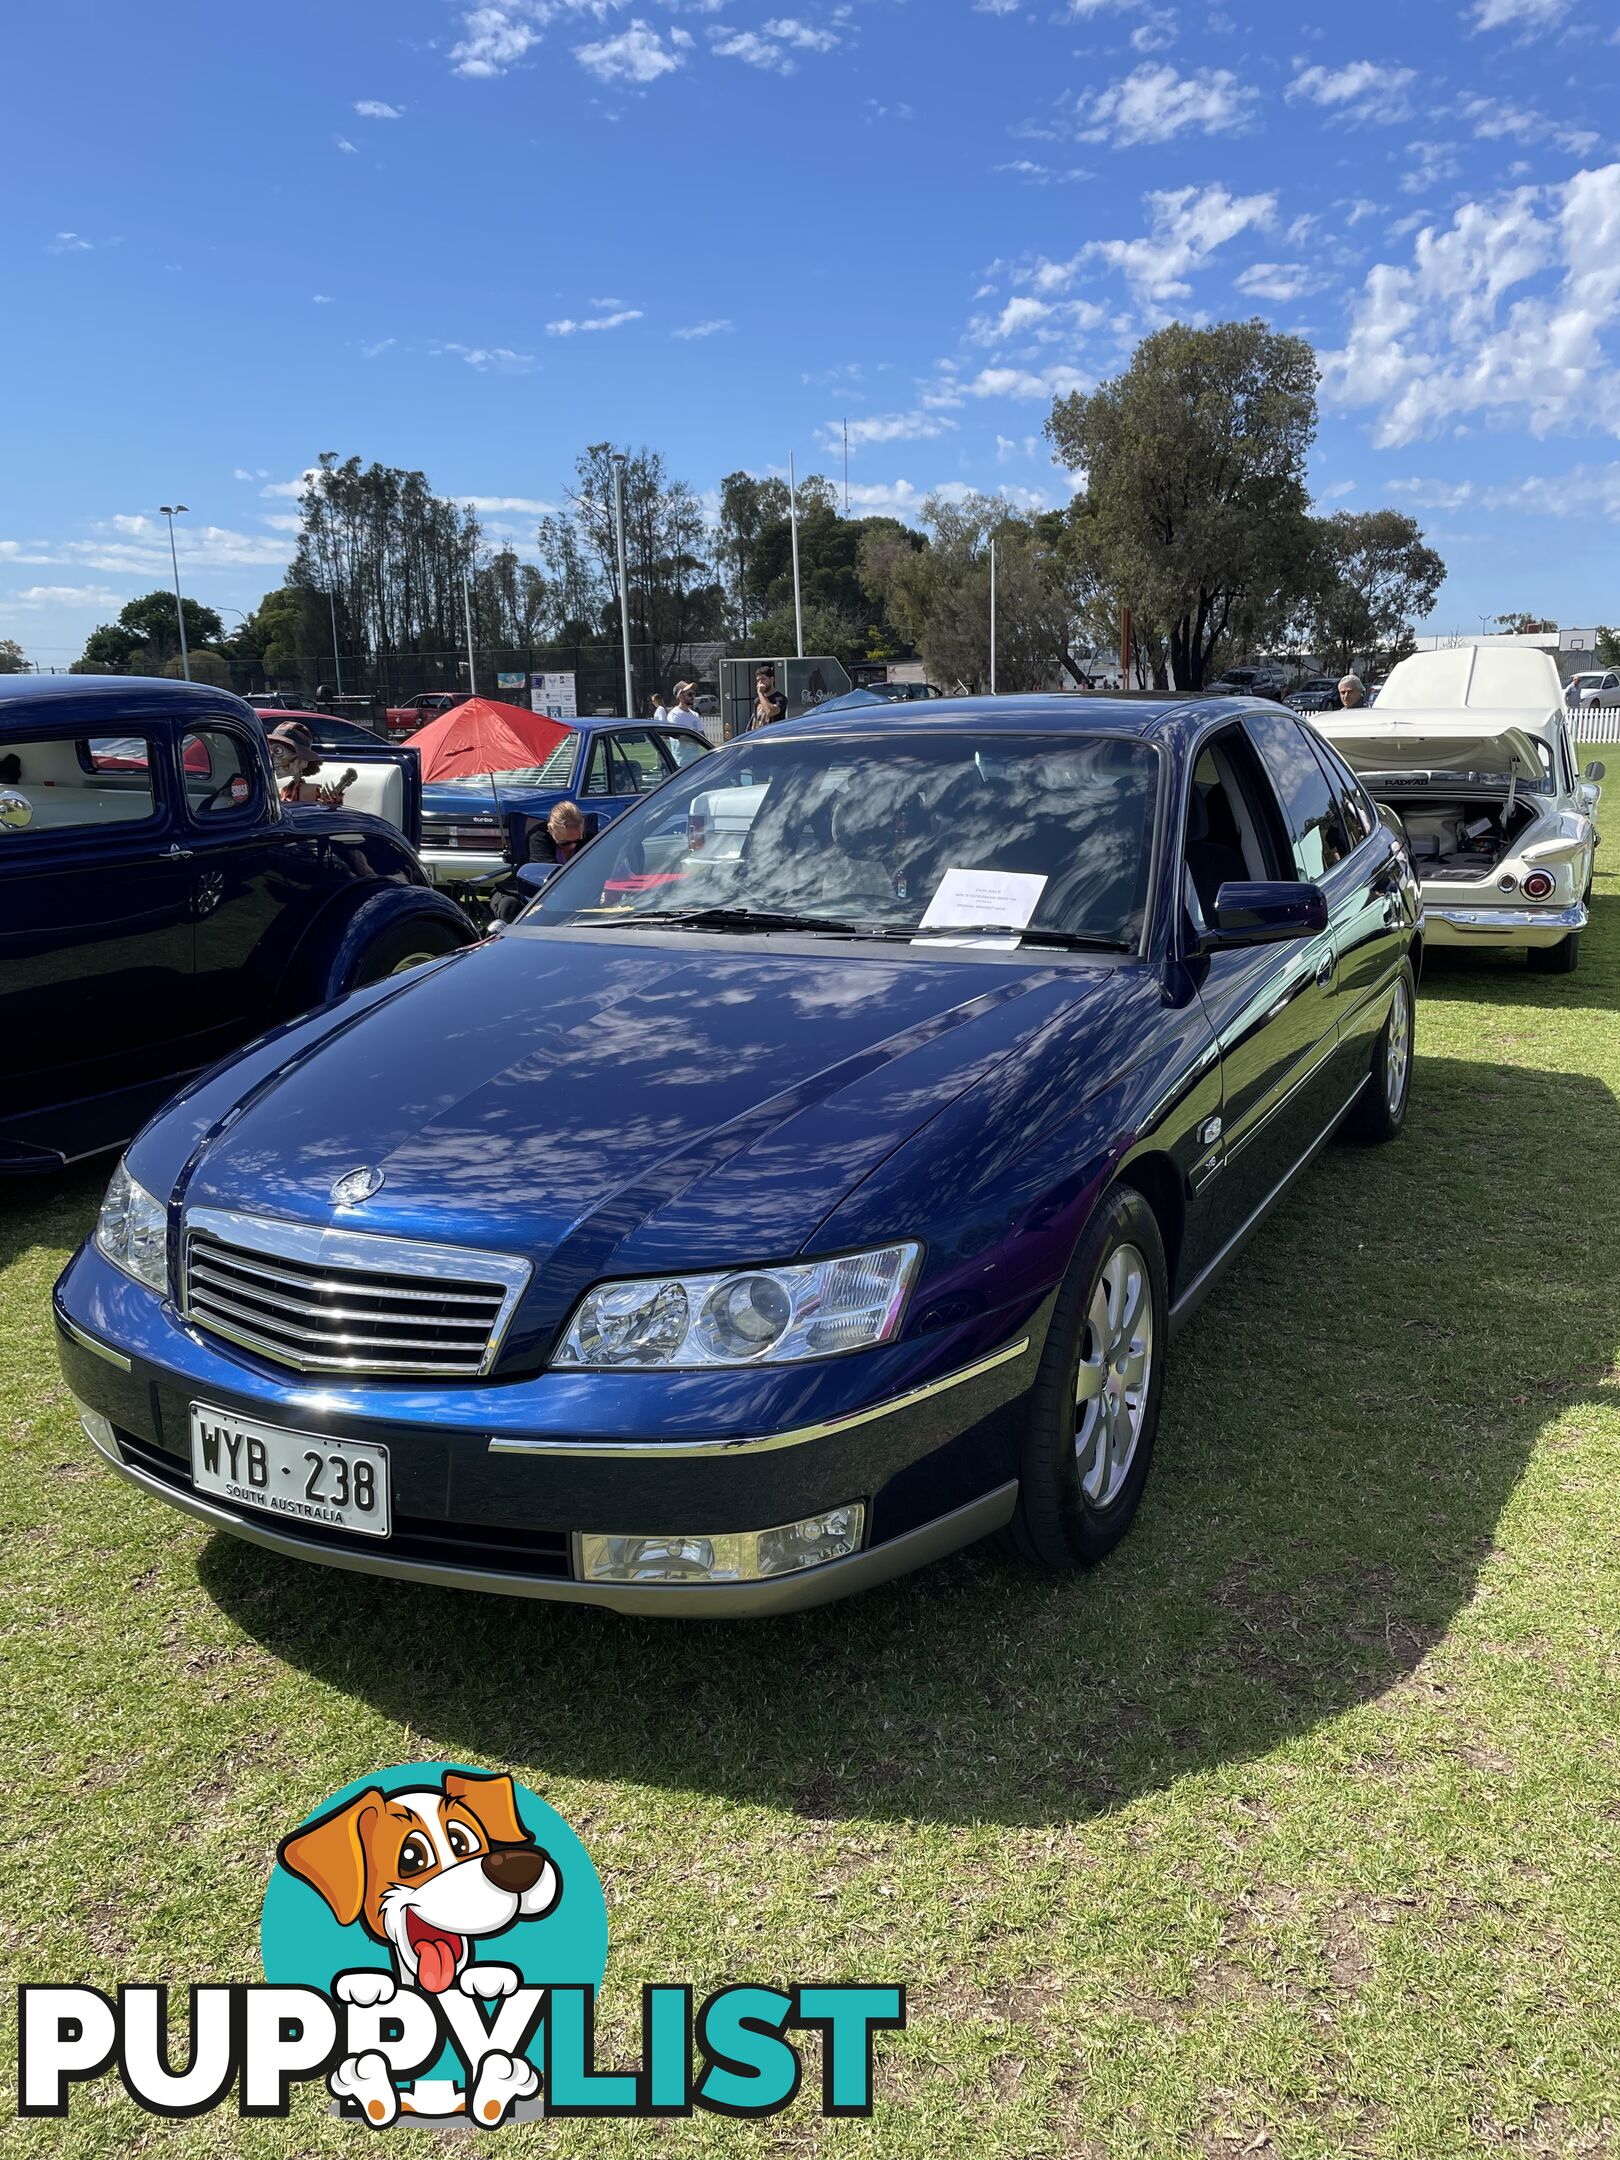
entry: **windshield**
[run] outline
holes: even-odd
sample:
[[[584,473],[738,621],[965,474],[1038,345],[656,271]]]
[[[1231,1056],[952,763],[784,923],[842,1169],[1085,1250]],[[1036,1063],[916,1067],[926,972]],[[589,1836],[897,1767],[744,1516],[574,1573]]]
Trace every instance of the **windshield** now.
[[[560,741],[542,763],[505,769],[492,773],[459,776],[437,783],[489,794],[502,787],[566,787],[571,779],[577,754],[579,737],[571,732]]]
[[[549,884],[523,919],[531,924],[593,926],[720,914],[716,929],[782,926],[892,936],[970,929],[999,932],[1003,944],[1020,932],[1127,950],[1138,944],[1145,914],[1159,770],[1158,753],[1141,741],[1107,736],[981,737],[908,723],[903,730],[854,738],[752,736],[717,753],[620,820]]]

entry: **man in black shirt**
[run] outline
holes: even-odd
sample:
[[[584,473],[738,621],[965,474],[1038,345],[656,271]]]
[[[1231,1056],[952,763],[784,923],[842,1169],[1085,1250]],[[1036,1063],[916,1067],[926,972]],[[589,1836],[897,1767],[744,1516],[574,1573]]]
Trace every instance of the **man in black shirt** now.
[[[756,699],[749,731],[781,721],[786,715],[787,700],[775,687],[774,669],[767,664],[756,670]]]

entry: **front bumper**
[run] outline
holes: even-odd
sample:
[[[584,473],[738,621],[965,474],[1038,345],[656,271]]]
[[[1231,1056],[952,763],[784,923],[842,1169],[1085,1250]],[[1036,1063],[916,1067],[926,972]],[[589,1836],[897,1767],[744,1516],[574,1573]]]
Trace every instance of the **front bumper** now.
[[[211,1525],[288,1556],[391,1578],[652,1613],[704,1616],[769,1614],[829,1602],[980,1538],[1009,1518],[1017,1489],[1017,1406],[1034,1376],[1048,1311],[988,1314],[929,1340],[777,1374],[684,1375],[655,1422],[651,1375],[562,1375],[448,1388],[381,1382],[324,1387],[214,1342],[87,1247],[70,1264],[55,1293],[59,1356],[72,1393],[113,1427],[113,1465],[131,1483]],[[395,1531],[386,1544],[313,1525],[292,1528],[192,1490],[189,1410],[196,1399],[259,1422],[380,1443],[389,1449]],[[851,1557],[759,1582],[628,1585],[580,1580],[579,1534],[719,1534],[799,1519],[858,1499],[867,1503],[866,1546]],[[739,1379],[754,1385],[753,1424]]]
[[[470,848],[447,849],[426,847],[420,851],[419,859],[435,886],[453,888],[495,875],[510,867],[504,849],[496,848],[486,852]]]
[[[1438,904],[1424,897],[1425,940],[1431,947],[1488,944],[1516,949],[1549,946],[1587,927],[1588,909],[1581,902],[1562,906],[1469,906]]]

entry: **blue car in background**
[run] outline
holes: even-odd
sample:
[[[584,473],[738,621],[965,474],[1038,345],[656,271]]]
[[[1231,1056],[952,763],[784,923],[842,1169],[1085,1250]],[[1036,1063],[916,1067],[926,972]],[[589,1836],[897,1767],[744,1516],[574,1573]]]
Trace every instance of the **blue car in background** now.
[[[1406,851],[1332,747],[1275,703],[1029,698],[804,717],[737,740],[611,826],[550,878],[502,936],[309,1018],[209,1074],[137,1137],[54,1295],[60,1357],[90,1443],[141,1492],[285,1556],[419,1582],[687,1616],[774,1613],[855,1591],[999,1529],[1030,1563],[1063,1571],[1101,1559],[1129,1527],[1146,1487],[1171,1335],[1331,1134],[1391,1141],[1407,1114],[1422,924]],[[1317,1248],[1327,1274],[1337,1231],[1325,1210]]]
[[[699,730],[605,719],[580,721],[541,764],[500,773],[424,783],[422,861],[436,885],[454,890],[486,881],[525,857],[521,839],[530,821],[543,821],[557,804],[572,798],[600,829],[660,786],[666,779],[710,754],[711,746]]]

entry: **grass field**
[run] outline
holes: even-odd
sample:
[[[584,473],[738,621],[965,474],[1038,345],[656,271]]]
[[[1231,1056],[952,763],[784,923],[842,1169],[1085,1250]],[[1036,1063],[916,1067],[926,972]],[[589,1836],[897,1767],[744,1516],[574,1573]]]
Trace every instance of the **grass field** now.
[[[911,2028],[880,2041],[875,2120],[824,2124],[807,2093],[771,2125],[555,2123],[505,2133],[516,2151],[1036,2156],[1612,2154],[1620,2147],[1620,865],[1604,857],[1580,972],[1550,979],[1474,956],[1432,963],[1423,986],[1412,1118],[1393,1149],[1331,1149],[1217,1293],[1173,1357],[1153,1485],[1134,1535],[1095,1576],[1053,1583],[979,1553],[828,1611],[751,1628],[662,1627],[603,1614],[412,1590],[278,1562],[136,1496],[95,1466],[55,1369],[46,1295],[91,1220],[106,1170],[0,1193],[0,1427],[7,1439],[3,1968],[11,1980],[255,1978],[259,1906],[275,1840],[338,1785],[383,1763],[446,1757],[506,1767],[547,1795],[584,1835],[605,1881],[612,1931],[601,2052],[626,2054],[642,1980],[905,1980]],[[97,2084],[65,2123],[12,2125],[9,2153],[304,2154],[358,2146],[306,2091],[285,2123],[157,2123]]]

